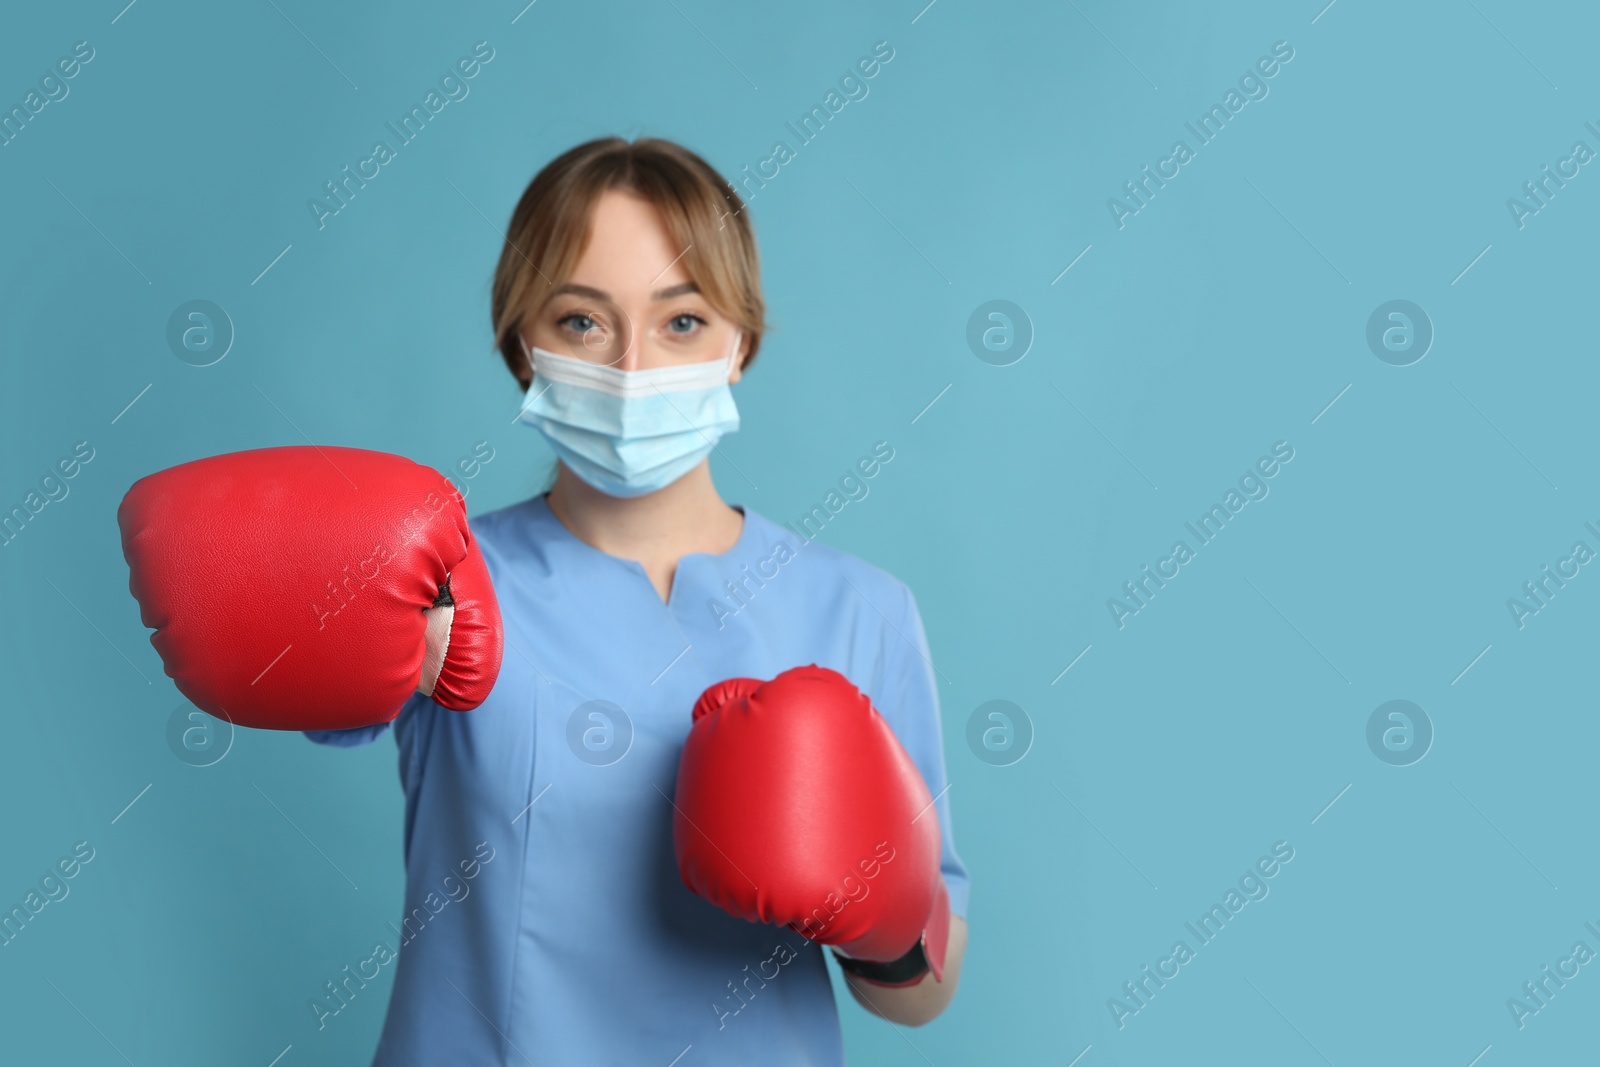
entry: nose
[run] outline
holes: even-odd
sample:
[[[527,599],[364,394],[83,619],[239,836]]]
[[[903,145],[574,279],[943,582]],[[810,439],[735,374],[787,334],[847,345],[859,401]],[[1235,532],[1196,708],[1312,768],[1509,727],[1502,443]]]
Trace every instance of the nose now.
[[[641,369],[642,363],[641,338],[633,317],[625,312],[620,312],[619,323],[622,335],[619,342],[623,347],[623,357],[613,365],[624,371],[632,371]]]
[[[619,370],[630,371],[640,369],[643,363],[642,343],[635,316],[615,303],[607,302],[590,316],[598,325],[590,334],[584,336],[582,357]]]

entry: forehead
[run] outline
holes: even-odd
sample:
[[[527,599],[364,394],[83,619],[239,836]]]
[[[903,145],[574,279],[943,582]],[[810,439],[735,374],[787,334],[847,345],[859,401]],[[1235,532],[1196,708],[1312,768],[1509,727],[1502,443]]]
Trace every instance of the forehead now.
[[[683,261],[684,249],[676,247],[656,207],[638,195],[622,190],[607,190],[596,202],[591,219],[589,238],[570,279],[576,285],[620,296],[638,296],[651,294],[658,290],[678,287],[690,280]]]

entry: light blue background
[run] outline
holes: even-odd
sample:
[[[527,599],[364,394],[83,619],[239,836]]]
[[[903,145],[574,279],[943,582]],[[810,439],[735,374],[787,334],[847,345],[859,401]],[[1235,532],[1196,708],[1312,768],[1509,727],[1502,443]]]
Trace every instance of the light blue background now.
[[[474,514],[540,489],[551,458],[536,434],[512,422],[521,395],[489,345],[488,283],[512,205],[535,170],[571,144],[605,133],[679,138],[729,175],[758,161],[876,40],[896,50],[869,89],[751,200],[775,330],[737,394],[745,426],[713,466],[724,495],[782,522],[802,514],[878,439],[897,456],[823,536],[904,578],[917,594],[940,673],[957,842],[973,874],[970,948],[956,1004],[929,1028],[897,1031],[840,998],[853,1063],[1213,1063],[1533,1065],[1594,1053],[1600,964],[1590,964],[1519,1031],[1505,1003],[1600,922],[1600,863],[1594,841],[1594,637],[1600,581],[1587,567],[1519,631],[1505,603],[1600,520],[1593,440],[1595,248],[1600,179],[1588,166],[1520,230],[1505,203],[1600,120],[1594,12],[1575,2],[1526,11],[1507,1],[1229,5],[820,3],[765,9],[714,0],[590,3],[419,5],[112,3],[8,11],[0,38],[0,101],[10,104],[79,39],[97,56],[0,156],[5,226],[0,502],[9,509],[80,439],[97,455],[1,555],[7,681],[0,903],[11,904],[80,839],[97,856],[0,956],[7,1062],[269,1064],[365,1064],[384,1016],[387,976],[317,1033],[307,1000],[388,932],[401,903],[401,804],[392,745],[324,750],[297,736],[244,731],[215,767],[187,767],[166,746],[166,720],[181,703],[140,627],[113,514],[137,476],[203,455],[309,440],[393,451],[445,469],[486,439],[497,457],[469,487]],[[471,88],[319,232],[305,203],[481,39],[496,51]],[[1296,458],[1120,631],[1105,604],[1280,439]],[[1295,59],[1122,230],[1105,205],[1281,39]],[[1121,1030],[1106,1005],[1280,839],[1296,858]],[[195,297],[221,304],[238,330],[229,356],[207,369],[180,363],[163,339],[171,310]],[[1395,697],[1423,706],[1438,734],[1420,763],[1389,767],[1366,747],[1367,716]],[[1421,304],[1437,332],[1426,359],[1395,368],[1366,348],[1367,316],[1395,297]],[[993,768],[967,748],[967,716],[992,698],[1019,703],[1037,732],[1022,762]],[[1037,335],[1020,363],[991,367],[966,346],[968,315],[992,298],[1018,303]]]

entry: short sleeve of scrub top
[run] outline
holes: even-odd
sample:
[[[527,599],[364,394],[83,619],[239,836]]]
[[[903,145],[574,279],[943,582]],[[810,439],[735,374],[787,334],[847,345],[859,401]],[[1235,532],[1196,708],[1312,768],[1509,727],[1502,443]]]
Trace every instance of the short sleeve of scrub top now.
[[[672,804],[678,759],[699,693],[728,676],[767,677],[810,662],[839,671],[871,698],[921,771],[934,800],[942,838],[942,868],[954,914],[966,915],[970,880],[953,842],[936,681],[922,621],[910,589],[886,572],[745,508],[742,534],[727,553],[683,556],[665,603],[640,564],[600,552],[566,530],[541,496],[473,519],[496,591],[506,638],[501,673],[487,701],[469,713],[452,712],[414,695],[391,724],[306,734],[315,742],[346,747],[369,743],[394,728],[405,804],[405,910],[393,940],[362,967],[393,969],[393,988],[373,1067],[448,1064],[842,1065],[841,1031],[823,949],[787,928],[739,920],[689,892],[679,879],[672,842]]]

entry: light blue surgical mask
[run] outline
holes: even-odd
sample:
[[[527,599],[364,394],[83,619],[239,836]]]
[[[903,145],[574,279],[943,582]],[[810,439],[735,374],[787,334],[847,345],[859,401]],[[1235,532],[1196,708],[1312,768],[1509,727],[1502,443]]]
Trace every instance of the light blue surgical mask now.
[[[677,480],[705,458],[725,434],[737,431],[741,422],[727,381],[738,353],[740,333],[736,331],[728,355],[721,359],[631,371],[561,355],[534,346],[530,353],[534,377],[518,419],[540,431],[561,459],[580,478],[603,493],[619,497],[633,497],[658,490]]]

